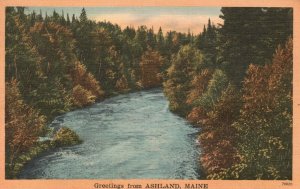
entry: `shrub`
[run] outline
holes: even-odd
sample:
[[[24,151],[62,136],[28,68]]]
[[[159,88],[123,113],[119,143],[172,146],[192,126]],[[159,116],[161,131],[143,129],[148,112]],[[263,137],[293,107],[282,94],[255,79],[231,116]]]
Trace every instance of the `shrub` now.
[[[76,133],[70,129],[66,127],[63,127],[59,129],[55,135],[53,141],[52,140],[51,144],[56,147],[60,147],[74,145],[82,143],[82,141]]]

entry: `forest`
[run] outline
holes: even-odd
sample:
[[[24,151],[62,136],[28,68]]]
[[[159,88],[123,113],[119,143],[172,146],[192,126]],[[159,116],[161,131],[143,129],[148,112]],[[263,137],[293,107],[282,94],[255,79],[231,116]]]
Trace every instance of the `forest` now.
[[[129,26],[123,29],[118,25],[105,21],[97,22],[89,19],[84,7],[79,17],[54,11],[51,15],[36,12],[26,13],[24,7],[6,7],[5,28],[5,162],[6,178],[15,178],[23,165],[42,151],[52,147],[74,145],[82,142],[77,134],[69,128],[63,128],[54,134],[54,140],[48,144],[38,140],[49,132],[47,125],[57,116],[75,109],[84,107],[118,94],[158,87],[162,87],[169,102],[169,110],[186,119],[196,127],[200,128],[199,138],[201,153],[199,159],[201,169],[205,175],[204,179],[235,179],[246,180],[253,179],[280,180],[292,179],[292,124],[293,32],[293,10],[289,8],[222,8],[220,17],[224,23],[216,26],[209,19],[200,34],[165,31],[161,28],[157,31],[144,25],[134,28]]]

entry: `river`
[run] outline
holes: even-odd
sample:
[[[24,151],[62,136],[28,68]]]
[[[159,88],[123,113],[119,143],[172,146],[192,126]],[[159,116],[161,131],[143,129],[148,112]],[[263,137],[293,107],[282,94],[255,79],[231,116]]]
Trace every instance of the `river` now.
[[[70,147],[59,148],[43,154],[26,165],[20,175],[22,179],[54,178],[59,179],[150,179],[197,179],[200,177],[198,160],[200,152],[196,142],[196,136],[199,131],[191,126],[182,118],[172,113],[168,109],[168,102],[160,88],[150,90],[120,95],[105,100],[88,107],[70,112],[56,118],[53,123],[68,127],[75,131],[84,142],[82,144]]]

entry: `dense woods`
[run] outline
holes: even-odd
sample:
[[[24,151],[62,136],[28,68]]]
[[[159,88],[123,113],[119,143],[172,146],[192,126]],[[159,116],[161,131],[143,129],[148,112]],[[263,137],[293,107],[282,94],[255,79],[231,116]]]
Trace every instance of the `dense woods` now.
[[[292,179],[292,59],[293,55],[292,40],[292,10],[281,8],[222,8],[220,17],[224,20],[224,24],[217,28],[209,22],[201,34],[196,37],[193,47],[186,46],[182,47],[177,54],[173,56],[164,86],[164,90],[170,102],[170,109],[184,116],[190,121],[201,128],[199,139],[202,153],[199,161],[208,179]]]
[[[89,19],[84,8],[78,18],[67,14],[54,12],[50,15],[42,16],[42,12],[25,14],[25,7],[6,7],[5,59],[5,88],[6,175],[7,178],[17,177],[16,164],[21,157],[39,144],[39,138],[49,132],[46,126],[55,116],[76,108],[80,108],[116,94],[156,87],[163,87],[164,92],[170,103],[169,107],[171,111],[185,118],[201,130],[198,138],[201,149],[200,163],[207,179],[292,179],[292,74],[293,61],[292,22],[292,9],[286,8],[222,8],[220,17],[225,22],[217,27],[209,19],[201,34],[182,33],[174,31],[163,32],[163,27],[156,31],[145,26],[123,28],[109,22],[96,22]],[[61,128],[54,137],[53,146],[62,146],[71,145],[81,142],[77,134],[68,128]]]

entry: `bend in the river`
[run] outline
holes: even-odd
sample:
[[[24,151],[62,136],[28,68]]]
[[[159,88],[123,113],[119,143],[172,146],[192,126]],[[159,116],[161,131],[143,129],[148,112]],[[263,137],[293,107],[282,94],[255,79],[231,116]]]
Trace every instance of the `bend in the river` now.
[[[20,178],[77,178],[100,179],[112,179],[117,178],[121,179],[144,178],[153,179],[157,178],[162,179],[195,179],[199,178],[199,167],[198,163],[199,151],[196,142],[197,129],[192,127],[183,119],[172,113],[168,110],[168,102],[164,96],[161,89],[154,89],[146,91],[138,92],[116,96],[86,108],[67,113],[54,119],[54,123],[66,126],[74,130],[84,142],[80,145],[57,149],[47,153],[29,163],[22,172]]]

